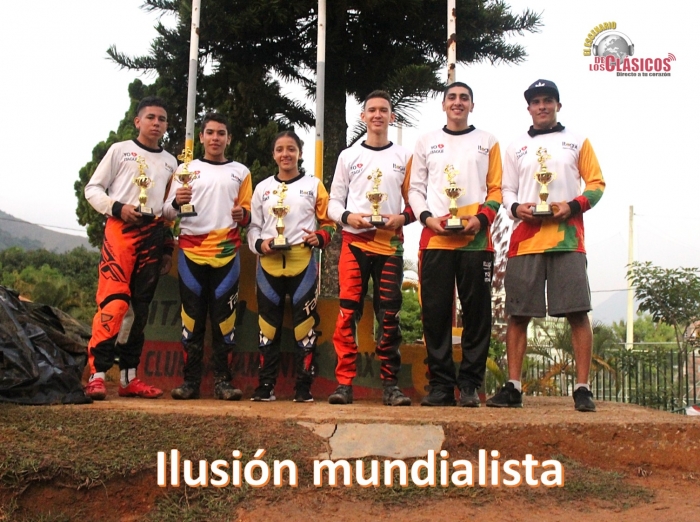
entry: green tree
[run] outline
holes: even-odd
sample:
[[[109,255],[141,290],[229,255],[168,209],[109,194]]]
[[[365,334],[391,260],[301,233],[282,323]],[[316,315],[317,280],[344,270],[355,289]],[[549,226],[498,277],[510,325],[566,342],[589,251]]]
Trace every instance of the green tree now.
[[[423,331],[421,317],[421,310],[417,293],[415,289],[410,288],[402,291],[403,297],[403,301],[400,316],[400,325],[403,337],[403,342],[408,344],[413,343],[423,338]]]
[[[673,327],[678,348],[683,350],[685,343],[685,336],[692,324],[700,319],[700,271],[696,268],[681,268],[667,269],[656,266],[649,262],[636,262],[629,265],[627,275],[634,286],[636,299],[640,302],[639,310],[643,312],[649,312],[656,323],[663,322]]]
[[[325,114],[324,182],[329,185],[338,154],[348,145],[346,110],[348,95],[360,102],[372,89],[383,88],[393,93],[400,121],[411,124],[416,104],[441,89],[440,72],[445,66],[446,3],[442,0],[335,0],[327,5],[327,34]],[[311,98],[315,89],[317,22],[317,0],[286,2],[275,0],[211,0],[202,8],[200,24],[200,63],[211,64],[211,69],[198,84],[198,108],[230,108],[260,124],[249,128],[262,128],[268,122],[308,125],[312,122],[302,100],[295,102],[281,94],[275,76],[301,85]],[[539,15],[527,9],[520,15],[512,14],[508,5],[500,0],[471,0],[457,2],[457,27],[457,59],[461,64],[481,61],[519,63],[527,56],[522,46],[505,42],[509,34],[538,31],[540,24]],[[176,16],[177,22],[173,28],[157,27],[159,33],[147,56],[130,58],[110,48],[109,55],[123,67],[157,73],[160,82],[179,95],[179,105],[175,104],[178,120],[184,118],[184,108],[191,4],[183,0],[145,0],[145,9]],[[324,294],[337,295],[337,242],[336,247],[327,252],[323,268]],[[354,140],[363,132],[362,126],[355,128]],[[255,100],[267,110],[265,118]]]
[[[644,343],[647,345],[660,342],[659,346],[663,346],[663,343],[676,342],[675,333],[673,327],[661,321],[655,322],[649,313],[638,312],[634,322],[634,328],[633,343]],[[623,342],[626,338],[626,331],[627,325],[626,321],[622,320],[618,322],[613,322],[612,327],[617,337]]]
[[[80,247],[69,252],[60,254],[43,249],[26,251],[16,247],[0,252],[0,284],[15,289],[25,297],[33,301],[59,308],[81,321],[90,322],[96,308],[94,298],[97,284],[99,253]]]

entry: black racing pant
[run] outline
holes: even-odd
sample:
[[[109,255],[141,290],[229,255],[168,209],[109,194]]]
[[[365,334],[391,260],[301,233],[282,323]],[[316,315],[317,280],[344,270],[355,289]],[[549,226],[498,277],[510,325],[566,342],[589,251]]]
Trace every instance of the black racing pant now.
[[[419,270],[423,328],[428,357],[430,387],[452,391],[456,384],[459,388],[470,387],[479,388],[483,381],[490,342],[492,314],[491,309],[491,285],[493,258],[492,252],[427,249],[420,252]],[[463,330],[461,339],[462,359],[456,379],[452,353],[452,325],[455,282],[462,309]]]
[[[260,356],[259,383],[275,385],[279,369],[281,337],[285,302],[285,296],[289,295],[291,299],[294,335],[296,341],[295,366],[297,384],[311,384],[317,372],[316,353],[317,335],[314,329],[320,322],[316,309],[317,303],[317,263],[311,255],[307,264],[301,267],[301,271],[293,275],[276,275],[290,272],[286,261],[287,256],[299,258],[299,251],[296,246],[290,253],[279,253],[264,259],[268,272],[259,261],[256,278],[260,334]]]
[[[180,250],[178,265],[180,295],[182,303],[182,342],[185,353],[184,381],[197,385],[201,383],[203,368],[203,345],[208,311],[211,324],[213,356],[213,367],[215,382],[231,380],[230,357],[235,341],[234,333],[238,295],[240,268],[240,259],[238,254],[224,266],[218,267],[197,264],[188,258],[184,252]]]

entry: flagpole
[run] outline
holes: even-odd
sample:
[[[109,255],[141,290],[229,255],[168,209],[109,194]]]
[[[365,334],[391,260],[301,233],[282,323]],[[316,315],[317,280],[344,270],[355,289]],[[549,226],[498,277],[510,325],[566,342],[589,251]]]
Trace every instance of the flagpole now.
[[[187,110],[186,113],[186,124],[185,147],[182,153],[178,158],[186,164],[186,169],[193,158],[195,117],[196,113],[197,79],[199,60],[198,62],[199,30],[201,6],[201,0],[192,0],[192,16],[190,46],[190,53],[188,79]]]
[[[456,0],[448,0],[447,5],[447,13],[448,17],[447,30],[447,41],[448,45],[447,50],[448,74],[447,84],[449,85],[455,82],[456,78]]]
[[[315,147],[315,176],[323,181],[323,160],[324,138],[324,117],[325,95],[325,65],[326,43],[326,0],[319,0],[318,5],[317,55],[317,76],[316,99],[316,119],[315,132],[316,136]]]

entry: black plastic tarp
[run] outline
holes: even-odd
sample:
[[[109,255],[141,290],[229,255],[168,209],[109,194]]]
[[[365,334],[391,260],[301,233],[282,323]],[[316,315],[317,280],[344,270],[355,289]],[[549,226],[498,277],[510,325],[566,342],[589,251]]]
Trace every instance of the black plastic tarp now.
[[[20,301],[17,293],[0,285],[0,402],[9,402],[23,404],[84,404],[93,402],[84,395],[81,379],[87,360],[86,344],[90,334],[88,329],[60,310],[44,305]]]

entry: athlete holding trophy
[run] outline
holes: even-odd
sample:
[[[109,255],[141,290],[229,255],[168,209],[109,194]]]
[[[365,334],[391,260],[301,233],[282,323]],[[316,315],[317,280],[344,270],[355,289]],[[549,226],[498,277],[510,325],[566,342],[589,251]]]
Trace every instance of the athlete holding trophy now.
[[[484,378],[491,331],[491,275],[493,259],[493,247],[489,229],[501,204],[501,164],[499,143],[494,136],[469,124],[467,119],[474,108],[472,88],[458,81],[445,89],[442,107],[447,121],[444,127],[420,137],[416,144],[410,170],[409,203],[424,226],[419,247],[419,273],[423,323],[430,378],[430,393],[421,401],[423,406],[455,406],[455,387],[459,388],[459,405],[467,407],[478,407],[480,402],[477,392]],[[452,355],[452,322],[455,284],[462,306],[463,332],[461,341],[462,359],[457,376]]]
[[[204,157],[180,165],[173,178],[183,185],[179,189],[173,184],[164,208],[164,216],[175,220],[176,214],[183,218],[180,223],[178,266],[182,324],[182,344],[186,354],[183,384],[171,391],[172,398],[182,400],[199,398],[203,367],[203,346],[208,313],[211,323],[215,398],[222,400],[240,400],[242,392],[231,384],[232,375],[229,366],[229,360],[234,346],[240,267],[239,247],[241,242],[240,230],[250,223],[251,177],[247,167],[226,157],[226,149],[232,139],[227,120],[220,114],[208,112],[203,119],[199,137],[204,149]],[[193,201],[197,204],[200,212],[194,212]],[[192,179],[197,179],[197,183],[191,186]]]

